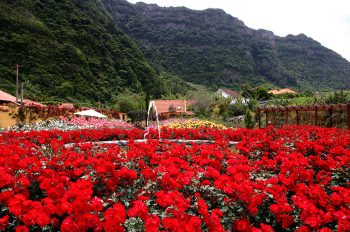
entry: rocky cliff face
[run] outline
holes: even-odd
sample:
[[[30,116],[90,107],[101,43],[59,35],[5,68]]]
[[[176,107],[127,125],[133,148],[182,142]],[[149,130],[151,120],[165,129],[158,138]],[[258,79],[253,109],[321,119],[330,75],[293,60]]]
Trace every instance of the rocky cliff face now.
[[[319,90],[350,88],[350,63],[331,50],[324,47],[316,41],[304,35],[281,37],[275,36],[272,32],[265,30],[254,30],[245,26],[243,22],[219,9],[211,9],[200,11],[191,10],[183,7],[170,7],[166,8],[143,3],[131,4],[124,0],[103,0],[105,7],[115,19],[123,30],[136,41],[147,58],[155,67],[180,76],[187,80],[214,88],[221,86],[236,88],[243,84],[248,83],[253,85],[266,84],[273,86],[290,87],[301,89],[311,89],[315,88]]]

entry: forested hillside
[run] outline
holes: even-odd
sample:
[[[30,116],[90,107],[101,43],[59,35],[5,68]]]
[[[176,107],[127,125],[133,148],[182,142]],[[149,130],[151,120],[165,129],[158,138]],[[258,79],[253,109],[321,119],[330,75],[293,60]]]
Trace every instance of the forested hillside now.
[[[214,89],[223,86],[239,89],[240,85],[248,83],[254,85],[263,84],[276,87],[292,87],[303,90],[310,89],[325,90],[350,88],[350,66],[349,62],[333,51],[324,47],[316,41],[304,35],[281,37],[275,36],[272,32],[264,30],[254,30],[245,26],[243,22],[219,9],[211,9],[200,11],[192,10],[182,7],[160,7],[156,5],[143,3],[131,4],[124,0],[103,0],[107,9],[114,17],[122,29],[137,42],[148,60],[156,67],[196,83],[203,84]]]
[[[0,2],[0,89],[14,93],[15,85],[15,64],[18,63],[23,66],[20,70],[20,80],[24,83],[25,97],[44,101],[51,99],[110,102],[114,95],[129,89],[135,92],[143,92],[151,96],[159,97],[164,89],[164,82],[156,72],[148,63],[135,43],[117,27],[115,22],[105,9],[100,0],[62,0],[58,1],[36,0],[31,1],[23,0],[6,0]]]

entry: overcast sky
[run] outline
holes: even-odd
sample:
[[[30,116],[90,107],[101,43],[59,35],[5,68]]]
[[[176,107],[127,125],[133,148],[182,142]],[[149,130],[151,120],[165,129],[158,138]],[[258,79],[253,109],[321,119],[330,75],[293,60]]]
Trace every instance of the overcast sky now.
[[[335,51],[350,62],[350,0],[142,0],[142,2],[151,3],[155,3],[161,6],[184,6],[193,9],[219,8],[224,10],[231,15],[240,19],[249,27],[255,29],[264,29],[272,31],[279,36],[285,36],[289,34],[297,35],[303,33],[319,42],[324,46],[329,48]],[[127,0],[133,3],[141,1],[139,0]]]

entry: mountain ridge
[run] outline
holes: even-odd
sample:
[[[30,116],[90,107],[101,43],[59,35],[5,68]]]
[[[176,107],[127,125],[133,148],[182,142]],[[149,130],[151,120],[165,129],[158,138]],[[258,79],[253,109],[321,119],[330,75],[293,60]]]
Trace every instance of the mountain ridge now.
[[[255,30],[246,26],[244,22],[220,9],[192,10],[185,7],[160,7],[155,4],[138,3],[132,4],[124,0],[103,0],[107,9],[116,20],[124,32],[136,41],[147,58],[153,66],[197,83],[215,88],[220,87],[228,87],[237,89],[243,84],[250,84],[254,85],[265,84],[271,87],[291,87],[302,90],[312,89],[323,90],[345,89],[350,88],[350,63],[338,54],[322,45],[313,39],[303,34],[296,35],[278,36],[272,32],[264,29]]]

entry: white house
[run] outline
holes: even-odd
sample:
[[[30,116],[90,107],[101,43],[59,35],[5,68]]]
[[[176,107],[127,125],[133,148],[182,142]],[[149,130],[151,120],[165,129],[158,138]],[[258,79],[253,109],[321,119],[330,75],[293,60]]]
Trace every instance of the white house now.
[[[249,101],[249,99],[245,98],[244,99],[238,91],[236,91],[228,89],[219,89],[215,94],[218,96],[225,98],[230,98],[231,100],[231,104],[235,104],[240,100],[243,104],[247,104]]]

